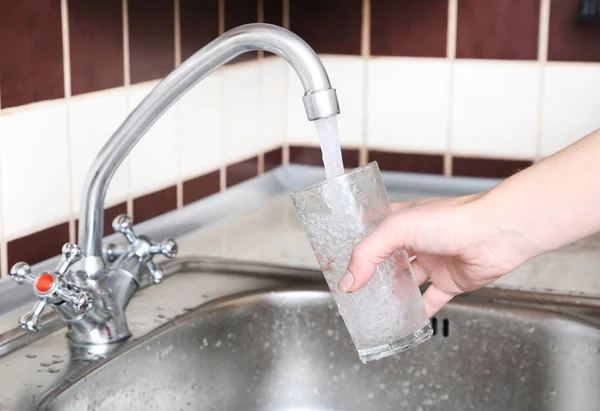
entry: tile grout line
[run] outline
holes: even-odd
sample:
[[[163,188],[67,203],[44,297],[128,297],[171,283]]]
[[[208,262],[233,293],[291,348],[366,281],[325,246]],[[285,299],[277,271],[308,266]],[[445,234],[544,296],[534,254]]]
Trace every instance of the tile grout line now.
[[[361,54],[363,62],[363,116],[362,139],[359,149],[359,166],[366,164],[368,160],[368,140],[367,136],[368,130],[368,115],[369,111],[368,104],[368,72],[370,53],[371,19],[371,4],[370,0],[362,0],[362,17],[361,40]]]
[[[0,168],[0,279],[8,275],[8,263],[7,242],[4,233],[4,215],[2,181],[2,170],[1,165]],[[4,137],[0,129],[0,164],[2,164],[3,142]],[[0,108],[0,115],[1,113],[1,106]]]
[[[129,92],[131,84],[130,58],[129,37],[129,23],[128,0],[122,0],[123,44],[123,64],[124,88],[127,111],[129,114],[130,108],[130,99]],[[132,184],[132,177],[131,163],[128,155],[124,161],[126,162],[125,166],[127,171],[127,186],[126,209],[127,215],[134,219],[133,207]]]
[[[265,66],[264,51],[259,49],[257,56],[259,67],[259,95],[258,97],[260,102],[259,107],[259,123],[265,120],[265,107],[263,97],[263,89],[265,74]],[[264,174],[264,149],[262,149],[256,154],[257,158],[257,176]],[[264,0],[257,0],[257,23],[264,23]]]
[[[290,153],[289,136],[289,89],[288,85],[290,72],[286,65],[285,78],[286,82],[285,93],[285,130],[282,141],[282,164],[284,165],[289,164]],[[290,0],[282,0],[282,21],[283,27],[289,30],[290,26]]]
[[[264,0],[257,0],[257,23],[264,23]],[[258,50],[257,54],[258,60],[262,60],[264,57],[264,51],[262,50]]]
[[[538,54],[537,58],[539,67],[539,79],[538,102],[538,111],[536,143],[536,152],[533,161],[534,164],[540,161],[542,157],[543,123],[544,95],[545,74],[547,61],[549,38],[549,27],[551,4],[550,0],[540,0],[540,9],[538,39]]]
[[[181,131],[182,123],[181,119],[182,115],[180,104],[175,103],[176,107],[173,108],[176,109],[175,117],[177,118],[177,123],[175,127],[176,136],[175,137],[177,148],[177,166],[176,195],[176,207],[178,209],[183,207],[183,184],[182,161],[182,154],[183,146],[181,143]],[[176,68],[182,63],[181,38],[181,17],[180,0],[174,0],[174,64]]]
[[[224,76],[221,76],[221,81],[219,82],[220,104],[220,126],[219,135],[220,163],[220,170],[219,177],[220,191],[224,191],[226,188],[226,169],[225,162],[224,125],[224,84]],[[223,34],[225,30],[225,0],[218,0],[218,16],[219,20],[218,25],[219,31],[219,35]]]
[[[67,143],[67,166],[68,172],[67,187],[69,198],[68,204],[69,209],[68,212],[69,242],[76,243],[75,232],[75,219],[73,207],[73,198],[74,194],[73,185],[73,164],[71,152],[73,142],[71,124],[71,116],[70,103],[72,91],[71,84],[70,34],[68,4],[68,0],[61,0],[61,24],[62,36],[63,58],[63,66],[64,88],[66,117]]]
[[[454,66],[456,58],[457,32],[458,4],[458,0],[448,0],[447,42],[446,49],[446,58],[449,63],[449,73],[448,96],[449,104],[448,109],[449,111],[446,144],[446,149],[444,153],[444,160],[443,167],[445,176],[452,176],[452,128],[453,122],[452,118],[453,114],[454,80]]]
[[[8,263],[7,242],[4,235],[4,216],[3,201],[2,178],[2,154],[3,136],[0,127],[0,279],[8,275]],[[0,81],[0,118],[2,114],[1,83],[1,78]]]
[[[174,62],[176,68],[182,63],[181,40],[181,21],[180,0],[174,0],[174,58]]]
[[[282,0],[283,8],[282,13],[283,11],[283,20],[282,18],[283,27],[289,30],[290,28],[290,0]]]

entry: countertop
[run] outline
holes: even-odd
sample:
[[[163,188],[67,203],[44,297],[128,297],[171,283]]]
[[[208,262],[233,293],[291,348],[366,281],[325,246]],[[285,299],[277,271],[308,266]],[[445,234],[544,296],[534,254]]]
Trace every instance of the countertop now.
[[[318,269],[318,264],[288,194],[281,194],[265,205],[230,220],[217,224],[209,230],[191,233],[180,239],[180,255],[201,255],[227,258],[231,258],[305,268]],[[491,286],[515,289],[546,291],[600,296],[600,233],[573,244],[533,259],[514,271],[494,282]],[[390,192],[390,197],[394,200],[394,195]]]

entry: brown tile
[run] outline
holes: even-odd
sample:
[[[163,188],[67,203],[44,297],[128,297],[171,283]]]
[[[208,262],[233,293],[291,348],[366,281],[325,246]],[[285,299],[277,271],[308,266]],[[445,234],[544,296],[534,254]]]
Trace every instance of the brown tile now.
[[[283,164],[283,150],[281,147],[270,151],[264,154],[264,172],[269,171]]]
[[[444,162],[443,155],[422,154],[390,152],[385,151],[369,150],[368,155],[368,162],[377,161],[380,169],[385,171],[406,172],[434,174],[443,174],[444,170]]]
[[[137,224],[173,210],[177,208],[177,190],[176,186],[172,186],[140,197],[133,199],[133,218],[135,223]]]
[[[235,185],[243,182],[257,176],[258,174],[258,157],[253,157],[251,158],[226,167],[226,187],[228,188]]]
[[[453,157],[452,162],[452,174],[456,176],[499,178],[509,177],[519,171],[532,165],[532,161],[497,159],[479,158],[457,157]]]
[[[225,29],[226,31],[245,24],[258,22],[258,0],[224,0],[225,4]],[[258,58],[258,53],[254,51],[245,53],[237,57],[229,63],[237,63],[252,60]]]
[[[323,163],[321,150],[319,147],[297,146],[290,146],[289,162],[293,164],[299,164],[323,167]],[[359,164],[359,153],[358,149],[342,148],[342,157],[345,168],[356,168]]]
[[[289,146],[289,163],[294,164],[298,164],[316,166],[323,166],[322,156],[321,151],[318,147],[294,146]]]
[[[162,78],[174,69],[174,5],[173,0],[129,0],[129,35],[131,84]]]
[[[549,29],[548,60],[559,61],[569,61],[600,62],[600,24],[588,21],[584,21],[578,18],[580,0],[556,0],[551,2]]]
[[[181,51],[183,60],[188,58],[197,51],[216,38],[219,34],[219,19],[218,0],[206,0],[202,1],[196,0],[180,0],[180,11]]]
[[[263,0],[263,20],[265,23],[283,26],[283,0]]]
[[[69,241],[69,224],[66,222],[8,242],[7,246],[8,262],[9,269],[14,264],[20,261],[24,261],[31,265],[35,264],[60,254],[63,244]]]
[[[371,0],[371,54],[381,56],[446,57],[448,0],[429,0],[425,1],[403,0],[392,1],[388,0]]]
[[[224,0],[225,4],[225,31],[229,30],[238,26],[250,23],[254,23],[258,21],[258,0]]]
[[[104,217],[103,230],[104,236],[114,233],[112,226],[112,222],[115,217],[121,214],[127,214],[127,204],[128,203],[124,202],[105,209],[104,212]],[[79,222],[78,218],[75,222],[75,238],[78,239],[79,237]]]
[[[183,204],[186,205],[204,198],[216,193],[220,191],[220,170],[215,171],[183,182]]]
[[[458,5],[457,38],[457,58],[492,59],[537,59],[540,0],[501,0],[492,1],[470,0],[459,0]]]
[[[357,149],[342,148],[342,156],[345,169],[346,168],[348,168],[353,169],[358,167],[359,165],[359,150]]]
[[[304,39],[317,53],[332,54],[360,55],[361,51],[362,16],[362,0],[290,0],[290,29]]]
[[[64,93],[61,12],[60,0],[27,1],[0,0],[0,66],[1,104],[2,108],[17,106],[33,102],[64,97]]]
[[[122,0],[106,0],[100,1],[78,0],[69,0],[69,29],[72,95],[75,95],[124,85],[122,11]]]

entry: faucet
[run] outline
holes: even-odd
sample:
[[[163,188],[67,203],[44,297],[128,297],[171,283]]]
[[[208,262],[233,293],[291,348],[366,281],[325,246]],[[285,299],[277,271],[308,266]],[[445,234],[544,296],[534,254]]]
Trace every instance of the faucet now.
[[[49,306],[68,324],[68,338],[75,346],[92,344],[101,345],[122,341],[130,336],[125,314],[126,307],[146,276],[156,285],[163,279],[163,272],[152,260],[157,253],[173,259],[177,253],[177,243],[170,237],[158,243],[133,231],[131,218],[125,215],[116,216],[112,227],[127,238],[128,246],[102,245],[104,200],[109,183],[118,167],[145,133],[166,110],[196,84],[220,66],[243,53],[256,50],[264,50],[281,56],[294,68],[304,88],[303,102],[308,120],[312,121],[336,115],[340,112],[336,92],[332,87],[323,64],[310,46],[295,34],[278,26],[257,23],[240,26],[223,34],[194,54],[161,81],[125,120],[100,151],[88,172],[81,200],[80,216],[79,245],[67,243],[63,246],[61,259],[55,271],[33,274],[29,265],[23,262],[15,264],[9,274],[19,283],[31,283],[37,300],[32,309],[19,319],[21,326],[32,332],[40,330],[43,311]]]

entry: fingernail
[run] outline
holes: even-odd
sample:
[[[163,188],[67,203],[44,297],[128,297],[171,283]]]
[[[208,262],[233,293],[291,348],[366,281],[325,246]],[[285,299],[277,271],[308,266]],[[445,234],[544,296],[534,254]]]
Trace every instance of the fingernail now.
[[[341,291],[345,293],[348,292],[354,283],[354,277],[350,271],[347,271],[342,277],[339,282],[338,286]]]

